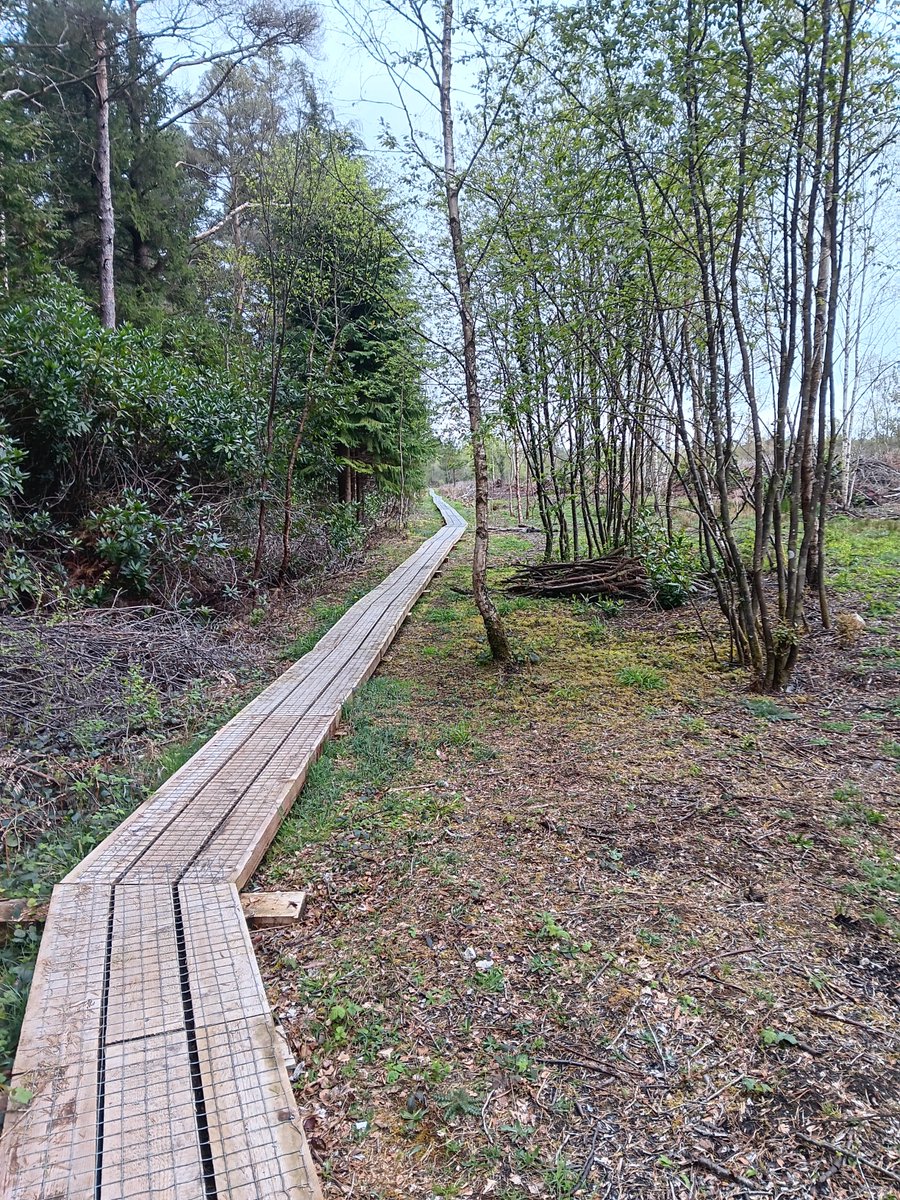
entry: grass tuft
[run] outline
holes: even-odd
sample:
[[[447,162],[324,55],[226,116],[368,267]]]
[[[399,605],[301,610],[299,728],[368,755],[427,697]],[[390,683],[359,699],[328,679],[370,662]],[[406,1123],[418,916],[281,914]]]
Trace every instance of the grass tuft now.
[[[665,688],[665,682],[661,674],[651,668],[639,667],[624,667],[616,674],[616,682],[622,686],[632,687],[645,691],[657,691]]]

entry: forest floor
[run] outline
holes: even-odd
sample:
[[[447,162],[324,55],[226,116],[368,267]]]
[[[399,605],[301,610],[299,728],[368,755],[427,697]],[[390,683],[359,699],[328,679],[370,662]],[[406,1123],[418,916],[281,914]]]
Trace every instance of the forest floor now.
[[[753,694],[743,672],[727,669],[715,614],[708,613],[719,662],[690,608],[662,614],[637,605],[610,619],[581,603],[502,598],[501,606],[524,666],[504,677],[486,662],[483,634],[467,590],[469,540],[463,541],[404,627],[376,676],[353,703],[252,885],[310,890],[311,902],[303,929],[254,935],[269,994],[298,1062],[294,1078],[327,1197],[676,1197],[886,1197],[900,1194],[900,953],[897,945],[900,626],[900,523],[839,519],[830,535],[835,609],[864,616],[862,634],[812,631],[790,694],[776,700]],[[502,532],[493,538],[492,579],[500,585],[511,563],[537,553],[534,539]]]

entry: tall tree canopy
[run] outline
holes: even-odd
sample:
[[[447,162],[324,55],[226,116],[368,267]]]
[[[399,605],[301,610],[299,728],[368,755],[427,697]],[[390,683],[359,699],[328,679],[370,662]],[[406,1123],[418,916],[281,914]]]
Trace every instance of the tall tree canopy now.
[[[101,0],[23,0],[13,11],[3,55],[0,112],[0,422],[6,600],[35,599],[74,571],[96,585],[165,594],[176,544],[192,545],[187,601],[233,586],[214,564],[225,549],[256,579],[283,578],[304,564],[303,533],[322,518],[346,539],[372,509],[415,491],[430,444],[410,276],[388,199],[371,181],[357,146],[322,107],[301,65],[285,54],[308,40],[317,22],[310,8],[236,7],[226,55],[207,29],[205,47],[141,6]],[[189,97],[177,91],[175,71],[191,50],[208,69]]]
[[[842,421],[836,399],[846,339],[845,247],[862,214],[864,186],[897,133],[895,41],[874,7],[859,3],[775,4],[762,0],[643,2],[602,9],[583,3],[550,8],[497,126],[477,190],[485,263],[480,279],[481,319],[491,332],[495,393],[536,480],[548,555],[589,555],[641,536],[664,505],[668,540],[673,540],[673,498],[686,497],[698,523],[700,552],[730,625],[736,653],[769,686],[781,687],[790,674],[805,624],[805,597],[811,590],[828,621],[824,582],[824,526]],[[750,547],[737,526],[745,510],[753,515]]]

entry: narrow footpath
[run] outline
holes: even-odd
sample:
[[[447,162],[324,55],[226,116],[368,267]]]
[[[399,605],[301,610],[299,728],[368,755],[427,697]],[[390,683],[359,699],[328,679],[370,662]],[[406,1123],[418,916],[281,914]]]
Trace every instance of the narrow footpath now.
[[[352,693],[372,674],[413,606],[467,526],[453,507],[431,494],[446,524],[379,585],[351,608],[317,644],[236,716],[54,889],[10,1085],[32,1094],[27,1103],[10,1103],[0,1147],[0,1196],[5,1200],[314,1200],[320,1193],[240,903],[239,891],[256,868]]]

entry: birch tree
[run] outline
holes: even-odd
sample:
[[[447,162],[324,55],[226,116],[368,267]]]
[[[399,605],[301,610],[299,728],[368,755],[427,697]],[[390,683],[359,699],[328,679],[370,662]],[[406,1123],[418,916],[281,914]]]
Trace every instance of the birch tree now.
[[[417,170],[423,192],[440,211],[451,269],[432,266],[414,251],[412,256],[431,284],[438,286],[455,314],[458,338],[451,343],[436,333],[433,338],[462,376],[473,466],[475,513],[472,588],[494,662],[509,664],[512,653],[504,624],[490,593],[487,577],[490,496],[485,444],[487,426],[481,378],[485,339],[479,328],[474,298],[474,281],[483,256],[473,251],[465,203],[476,168],[507,103],[516,73],[533,30],[516,31],[514,51],[507,53],[508,41],[473,13],[456,14],[453,0],[383,0],[379,8],[361,12],[343,8],[363,44],[388,73],[395,86],[404,126],[403,135],[385,134],[386,144],[404,149]],[[466,38],[467,82],[481,91],[482,103],[477,112],[460,110],[454,79],[458,64],[458,43],[463,32]],[[409,35],[409,45],[400,51],[390,46],[378,27],[377,15],[390,14]],[[467,133],[462,147],[458,130],[462,115]],[[477,76],[473,70],[475,61],[482,67]]]

